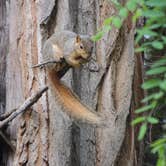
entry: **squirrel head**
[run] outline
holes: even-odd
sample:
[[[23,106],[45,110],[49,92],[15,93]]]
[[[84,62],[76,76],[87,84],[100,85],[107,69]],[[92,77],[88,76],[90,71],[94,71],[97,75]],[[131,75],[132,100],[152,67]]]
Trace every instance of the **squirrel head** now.
[[[75,39],[74,47],[75,57],[74,55],[75,60],[77,60],[80,64],[85,63],[88,61],[91,55],[92,50],[93,46],[93,42],[91,41],[89,37],[84,35],[80,37],[78,34]]]
[[[91,55],[93,45],[91,41],[90,41],[88,37],[81,37],[78,35],[77,34],[75,41],[75,52],[76,52],[78,56],[79,54],[81,58],[85,60],[88,60]]]

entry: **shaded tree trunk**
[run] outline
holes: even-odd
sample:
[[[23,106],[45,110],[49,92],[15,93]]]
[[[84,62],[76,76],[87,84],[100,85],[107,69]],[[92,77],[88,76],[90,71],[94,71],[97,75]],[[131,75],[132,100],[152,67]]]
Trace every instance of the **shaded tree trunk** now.
[[[8,52],[8,31],[7,14],[7,9],[8,1],[4,0],[0,1],[0,113],[3,113],[5,110],[5,104],[6,98],[5,93],[6,89],[5,80],[6,62],[6,56]]]
[[[80,69],[74,70],[70,70],[63,78],[67,85],[74,90],[81,99],[81,101],[97,111],[99,111],[109,118],[107,127],[103,128],[95,128],[86,124],[77,124],[66,115],[62,110],[63,108],[59,105],[51,91],[46,94],[29,110],[23,115],[13,121],[8,130],[12,141],[17,143],[17,148],[15,154],[9,155],[8,162],[8,166],[14,165],[19,166],[28,165],[32,166],[36,165],[43,166],[47,165],[54,166],[112,166],[121,165],[122,160],[119,159],[120,154],[126,153],[125,166],[132,166],[134,161],[134,140],[133,133],[128,125],[127,118],[131,109],[131,104],[133,93],[133,83],[135,59],[134,54],[134,45],[133,41],[134,35],[134,28],[128,19],[120,30],[113,28],[113,30],[105,34],[102,40],[95,42],[91,61]],[[46,74],[44,69],[38,70],[30,68],[31,66],[40,62],[42,58],[41,50],[44,42],[55,30],[67,29],[80,34],[86,34],[93,35],[102,25],[105,18],[117,14],[113,4],[106,0],[98,0],[94,1],[86,0],[42,0],[38,1],[20,0],[10,2],[10,18],[9,16],[10,25],[9,56],[7,57],[6,104],[6,111],[16,108],[29,96],[43,85],[48,84]],[[124,142],[125,135],[129,135],[127,141],[132,143],[124,147]]]
[[[8,11],[9,3],[7,0],[1,0],[0,3],[0,114],[4,113],[5,112],[6,94],[6,84],[5,80],[6,68],[6,57],[8,53],[9,38],[8,31],[8,15],[9,9]],[[7,161],[7,156],[8,156],[10,152],[9,148],[6,144],[3,138],[3,137],[5,133],[4,131],[5,129],[1,130],[0,131],[0,165],[2,166],[6,165]]]

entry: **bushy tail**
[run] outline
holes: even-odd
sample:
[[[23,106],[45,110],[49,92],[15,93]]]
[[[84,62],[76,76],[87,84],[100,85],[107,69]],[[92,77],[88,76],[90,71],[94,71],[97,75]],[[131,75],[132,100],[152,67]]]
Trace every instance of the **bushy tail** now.
[[[50,84],[51,82],[51,87],[52,85],[54,90],[55,88],[56,94],[57,95],[59,101],[64,107],[64,108],[68,115],[69,115],[75,119],[79,121],[95,125],[99,125],[102,124],[102,118],[99,116],[93,111],[91,111],[79,101],[77,97],[73,94],[71,90],[61,83],[57,76],[56,76],[54,71],[49,71],[48,73]]]

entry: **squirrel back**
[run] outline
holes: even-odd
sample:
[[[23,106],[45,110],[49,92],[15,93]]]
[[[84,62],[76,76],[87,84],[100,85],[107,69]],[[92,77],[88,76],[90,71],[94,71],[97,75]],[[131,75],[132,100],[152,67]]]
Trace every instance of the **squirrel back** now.
[[[64,30],[65,31],[56,32],[46,41],[43,47],[43,60],[44,62],[54,60],[58,62],[61,62],[64,58],[68,65],[69,65],[72,67],[78,67],[82,64],[87,62],[90,56],[93,46],[93,44],[89,37],[84,35],[81,36],[76,34],[76,33],[70,31]]]

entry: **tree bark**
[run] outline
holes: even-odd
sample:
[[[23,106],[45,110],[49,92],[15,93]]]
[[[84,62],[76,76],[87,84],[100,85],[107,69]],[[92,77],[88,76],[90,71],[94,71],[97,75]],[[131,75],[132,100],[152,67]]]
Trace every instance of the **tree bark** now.
[[[8,14],[7,7],[8,2],[6,0],[2,0],[1,2],[0,0],[0,114],[4,113],[5,109],[6,96],[5,95],[6,88],[5,81],[6,62],[6,58],[8,51],[8,31],[7,14]]]
[[[8,11],[9,4],[8,0],[1,0],[0,3],[0,114],[4,113],[5,112],[6,96],[6,59],[8,52],[9,39],[8,30],[8,15],[9,9]],[[0,130],[0,165],[2,166],[6,165],[8,158],[8,156],[10,152],[9,148],[4,139],[4,129]]]
[[[36,166],[87,166],[116,166],[119,155],[123,145],[125,134],[133,134],[126,131],[127,118],[130,110],[133,92],[132,88],[135,62],[133,37],[134,39],[134,28],[129,19],[124,24],[120,30],[113,28],[111,32],[106,33],[101,41],[95,42],[91,61],[78,70],[70,70],[63,78],[67,85],[75,91],[83,103],[100,112],[108,117],[107,127],[95,128],[86,124],[77,124],[72,120],[62,111],[64,109],[58,103],[50,90],[32,107],[24,114],[12,122],[8,130],[12,140],[17,143],[16,153],[14,154],[14,158],[10,157],[7,166],[21,166],[25,165]],[[44,69],[34,69],[30,67],[36,64],[40,63],[42,58],[41,50],[44,42],[56,30],[66,29],[81,34],[94,35],[102,26],[104,19],[117,13],[116,9],[110,1],[104,0],[42,0],[36,1],[20,0],[10,1],[10,33],[9,56],[7,57],[6,106],[7,111],[17,108],[21,103],[33,93],[48,83],[46,73]],[[127,158],[126,166],[132,166],[134,156]],[[127,151],[130,147],[125,147],[128,154],[133,153],[133,150]],[[133,137],[128,137],[131,142]]]

